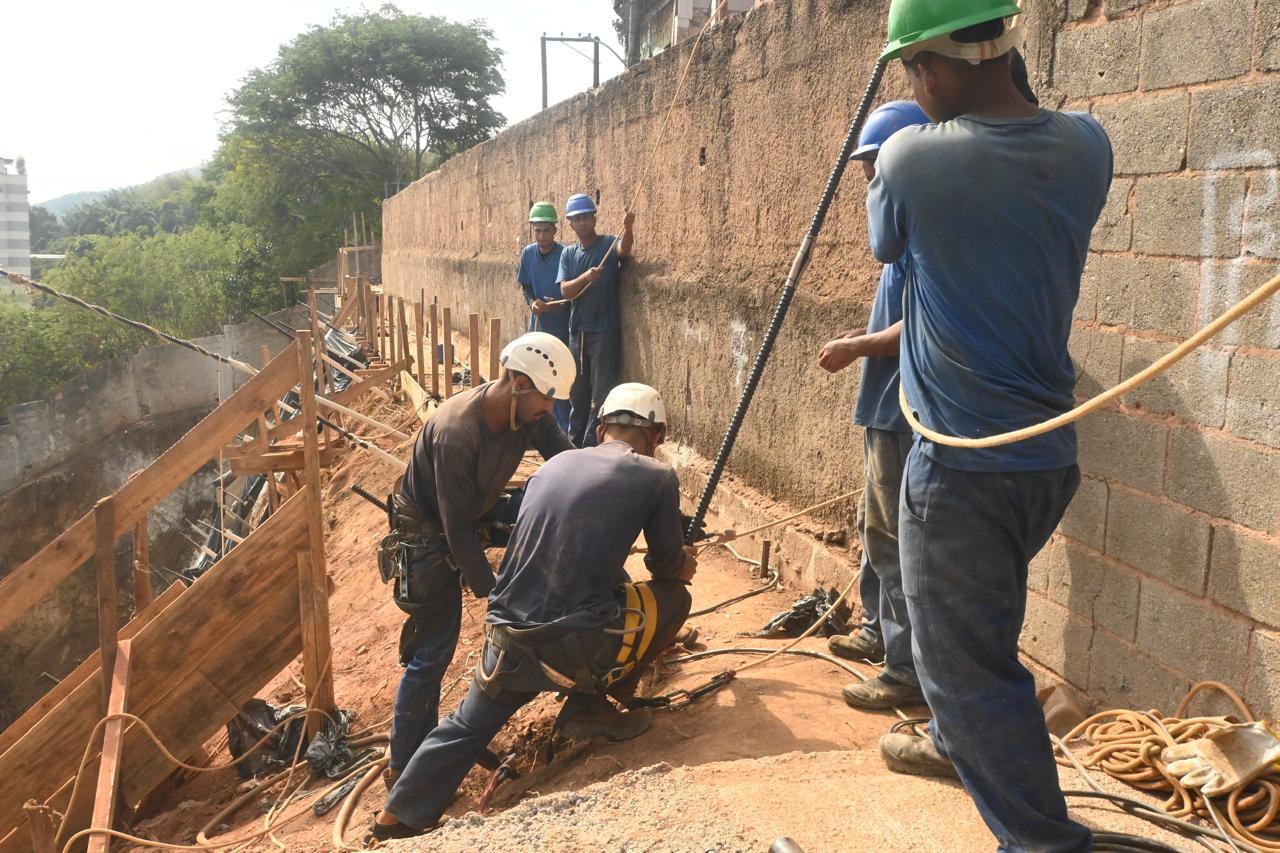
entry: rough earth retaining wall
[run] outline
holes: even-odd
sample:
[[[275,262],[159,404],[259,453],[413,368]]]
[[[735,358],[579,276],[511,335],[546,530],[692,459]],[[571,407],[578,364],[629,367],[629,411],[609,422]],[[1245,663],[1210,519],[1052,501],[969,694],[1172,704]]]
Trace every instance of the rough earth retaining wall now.
[[[1171,708],[1192,680],[1214,676],[1238,688],[1265,714],[1280,710],[1280,308],[1275,302],[1156,383],[1085,422],[1081,429],[1084,483],[1055,540],[1034,563],[1023,648],[1037,663],[1108,705]],[[1026,57],[1044,102],[1094,112],[1111,133],[1116,151],[1116,183],[1094,240],[1072,340],[1082,399],[1140,369],[1277,270],[1280,124],[1273,108],[1280,96],[1280,12],[1275,1],[1028,0]],[[881,40],[886,4],[851,0],[772,0],[708,34],[637,207],[635,263],[624,276],[625,378],[652,382],[666,395],[677,438],[705,457],[713,455]],[[526,315],[514,278],[518,250],[530,239],[523,219],[532,200],[598,191],[602,230],[617,227],[689,49],[687,44],[502,133],[454,160],[385,203],[383,277],[392,292],[449,303],[459,330],[469,310],[503,318],[505,329],[519,328]],[[867,249],[862,177],[848,172],[732,457],[731,470],[753,488],[800,507],[846,490],[861,477],[859,432],[848,425],[857,376],[829,376],[816,367],[817,348],[832,335],[865,321],[878,271]],[[889,69],[881,100],[905,94],[901,69]],[[848,523],[848,513],[834,512],[824,520]]]

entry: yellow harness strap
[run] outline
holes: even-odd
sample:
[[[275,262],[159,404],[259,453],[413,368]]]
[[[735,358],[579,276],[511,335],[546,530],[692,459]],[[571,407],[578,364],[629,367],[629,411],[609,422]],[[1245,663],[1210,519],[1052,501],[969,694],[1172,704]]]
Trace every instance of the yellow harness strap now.
[[[647,651],[655,634],[658,622],[658,609],[656,599],[647,583],[625,583],[628,611],[625,618],[624,627],[628,633],[624,634],[616,662],[620,668],[609,681],[614,681],[626,674]],[[642,618],[635,610],[643,612],[644,628],[640,631],[636,630]]]

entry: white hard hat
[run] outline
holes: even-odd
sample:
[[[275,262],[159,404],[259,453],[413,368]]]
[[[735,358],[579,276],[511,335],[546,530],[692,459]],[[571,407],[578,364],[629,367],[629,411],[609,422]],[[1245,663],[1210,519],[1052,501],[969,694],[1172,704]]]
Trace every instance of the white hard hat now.
[[[568,346],[553,335],[543,332],[529,332],[509,342],[500,354],[500,363],[504,368],[527,375],[539,392],[547,396],[562,400],[569,399],[571,387],[576,377],[576,366]]]
[[[617,423],[625,425],[646,427],[666,424],[666,414],[664,402],[656,389],[641,383],[631,382],[618,385],[610,391],[600,409],[600,420],[605,423]]]

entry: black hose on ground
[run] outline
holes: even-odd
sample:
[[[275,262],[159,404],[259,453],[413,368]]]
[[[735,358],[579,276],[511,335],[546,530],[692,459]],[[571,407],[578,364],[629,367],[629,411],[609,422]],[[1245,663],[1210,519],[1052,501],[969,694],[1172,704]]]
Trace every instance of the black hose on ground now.
[[[686,533],[686,542],[691,544],[700,537],[711,499],[718,485],[730,454],[800,280],[842,177],[849,158],[855,147],[887,65],[882,61],[876,64],[853,118],[834,167],[829,177],[813,219],[796,255],[777,306],[716,456],[713,466]]]

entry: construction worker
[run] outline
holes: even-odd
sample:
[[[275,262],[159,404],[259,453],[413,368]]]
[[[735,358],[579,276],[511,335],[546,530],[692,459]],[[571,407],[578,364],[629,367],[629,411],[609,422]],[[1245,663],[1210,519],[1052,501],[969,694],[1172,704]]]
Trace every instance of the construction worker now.
[[[622,238],[596,232],[597,207],[589,194],[575,194],[566,201],[565,215],[578,241],[563,248],[558,278],[562,295],[572,301],[569,319],[571,346],[577,361],[578,379],[571,392],[570,436],[577,447],[589,446],[595,442],[595,414],[604,396],[619,382],[622,354],[619,291],[621,265],[632,250],[634,213],[625,212]]]
[[[415,440],[412,457],[397,492],[390,497],[391,534],[383,540],[379,555],[383,579],[394,579],[395,601],[408,615],[401,632],[400,653],[405,670],[397,694],[390,739],[390,761],[384,780],[392,783],[438,721],[441,680],[453,656],[459,636],[463,585],[477,597],[487,596],[494,586],[494,575],[485,556],[481,520],[495,507],[528,448],[536,448],[545,460],[573,447],[550,414],[554,400],[566,398],[576,374],[572,356],[563,342],[548,333],[531,332],[512,340],[501,352],[502,377],[447,399],[424,425]]]
[[[529,331],[541,331],[555,336],[568,345],[569,341],[568,310],[562,303],[558,280],[558,275],[563,245],[556,240],[558,216],[552,202],[540,201],[533,204],[529,212],[529,220],[535,241],[524,247],[520,256],[517,279],[530,310]],[[567,433],[570,428],[570,402],[566,399],[556,401],[552,410],[561,428]]]
[[[616,710],[607,696],[627,704],[648,664],[673,641],[688,614],[691,600],[687,586],[696,571],[696,559],[684,547],[676,473],[652,456],[665,437],[666,409],[656,389],[630,382],[612,390],[600,410],[596,446],[563,454],[546,463],[531,477],[489,603],[485,645],[468,693],[461,704],[423,741],[391,791],[365,842],[418,834],[435,826],[473,763],[513,713],[544,690],[570,693],[560,717],[562,733],[573,738],[606,737],[617,741],[638,736],[651,725],[648,710]],[[630,548],[642,531],[648,548],[645,563],[653,579],[632,584],[624,567]]]
[[[898,406],[898,354],[902,314],[902,294],[908,271],[905,257],[883,267],[867,327],[850,331],[822,347],[818,364],[832,373],[844,369],[860,357],[863,361],[853,422],[864,428],[864,461],[865,485],[859,531],[862,549],[860,588],[863,616],[861,627],[851,635],[832,636],[828,644],[833,653],[851,659],[886,660],[879,678],[847,685],[842,692],[845,702],[856,708],[877,709],[924,703],[912,658],[910,622],[903,590],[898,550],[898,501],[904,464],[912,443],[912,432]],[[876,158],[881,145],[898,130],[930,122],[918,105],[908,100],[883,104],[868,117],[851,159],[859,161],[867,181],[874,179]]]
[[[902,130],[883,143],[867,197],[871,248],[881,262],[909,261],[901,342],[901,383],[911,409],[924,427],[954,436],[982,437],[1036,424],[1072,408],[1075,376],[1067,345],[1089,239],[1106,199],[1112,172],[1111,144],[1101,126],[1088,114],[1040,109],[1028,101],[1011,78],[1009,51],[1022,39],[1013,0],[891,0],[884,61],[901,59],[915,100],[935,123]],[[1033,678],[1018,659],[1018,640],[1025,613],[1028,563],[1047,541],[1079,484],[1075,430],[1068,426],[1022,442],[987,448],[956,448],[919,438],[908,455],[899,508],[899,536],[903,583],[913,635],[916,672],[933,717],[927,736],[888,734],[881,739],[881,752],[891,769],[907,773],[959,776],[1003,851],[1087,851],[1091,832],[1068,816]]]

